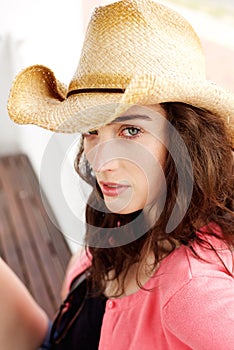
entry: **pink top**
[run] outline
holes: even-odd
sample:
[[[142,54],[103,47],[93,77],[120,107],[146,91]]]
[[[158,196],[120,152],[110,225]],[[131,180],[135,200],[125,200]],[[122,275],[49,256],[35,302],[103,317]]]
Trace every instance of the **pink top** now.
[[[181,246],[162,261],[160,267],[146,284],[145,288],[155,288],[151,291],[140,290],[133,294],[122,298],[107,300],[106,308],[101,331],[99,350],[181,350],[185,349],[202,350],[234,350],[234,278],[230,276],[212,251],[208,251],[194,244],[195,248],[201,257],[208,259],[211,263],[199,260],[194,256],[188,247]],[[229,250],[223,247],[221,242],[214,238],[208,238],[218,250],[221,257],[231,272],[233,267],[233,257]],[[81,273],[92,261],[84,255],[76,267],[76,273]]]

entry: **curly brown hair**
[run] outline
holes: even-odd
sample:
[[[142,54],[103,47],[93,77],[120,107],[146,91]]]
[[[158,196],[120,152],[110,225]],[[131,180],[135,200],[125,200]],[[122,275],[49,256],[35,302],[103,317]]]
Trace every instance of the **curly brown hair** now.
[[[172,252],[178,244],[188,246],[197,254],[192,245],[194,241],[203,246],[215,251],[214,247],[205,239],[206,235],[198,235],[199,229],[207,227],[206,234],[216,236],[224,241],[232,251],[234,243],[234,231],[233,164],[232,135],[225,121],[217,116],[199,108],[182,103],[171,102],[161,104],[167,114],[167,118],[171,125],[176,129],[179,136],[183,141],[189,153],[190,162],[188,162],[180,145],[175,139],[176,134],[169,134],[169,140],[168,149],[173,149],[173,156],[168,152],[164,170],[167,187],[166,201],[162,212],[157,221],[150,227],[144,210],[126,215],[111,213],[105,206],[101,192],[91,168],[85,158],[82,141],[75,162],[75,168],[78,174],[93,188],[86,207],[86,215],[87,227],[85,240],[86,246],[93,257],[92,264],[92,276],[93,284],[100,293],[104,291],[108,273],[112,271],[112,279],[118,278],[122,275],[124,280],[130,267],[137,262],[139,267],[147,253],[153,252],[155,258],[154,267],[159,263],[161,259]],[[178,192],[178,177],[176,164],[180,164],[180,171],[184,180],[183,184],[181,201],[187,201],[187,180],[193,180],[192,195],[186,212],[178,225],[169,233],[166,226],[176,205],[180,207],[177,196]],[[218,225],[222,232],[222,236],[214,233],[209,227],[210,222]],[[125,244],[121,239],[127,235],[129,243]],[[123,282],[119,293],[124,291]],[[142,287],[138,279],[138,285]]]

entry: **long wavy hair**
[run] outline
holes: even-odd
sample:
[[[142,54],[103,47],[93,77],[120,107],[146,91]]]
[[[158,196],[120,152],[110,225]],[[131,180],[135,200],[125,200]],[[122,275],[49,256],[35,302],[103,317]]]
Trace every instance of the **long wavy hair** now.
[[[102,194],[90,166],[85,157],[82,141],[75,162],[75,168],[80,177],[93,187],[86,208],[86,216],[87,226],[85,239],[86,247],[92,255],[92,276],[93,286],[101,293],[105,290],[107,278],[112,271],[110,279],[116,279],[120,284],[119,291],[120,295],[124,290],[124,280],[130,267],[138,262],[138,273],[142,263],[149,252],[154,253],[154,269],[161,259],[172,252],[178,244],[188,246],[197,255],[192,243],[196,242],[201,245],[216,252],[214,248],[206,237],[211,234],[224,241],[232,251],[234,243],[234,233],[233,162],[232,135],[225,122],[220,117],[198,108],[182,103],[171,102],[161,104],[167,115],[167,119],[176,130],[187,148],[192,163],[187,162],[179,143],[175,142],[174,135],[169,134],[168,149],[175,148],[172,156],[168,151],[164,170],[167,188],[167,193],[164,207],[157,221],[149,225],[147,214],[144,209],[131,214],[123,215],[109,212],[104,203]],[[187,186],[186,179],[193,180],[193,188],[191,198],[186,212],[178,225],[169,233],[167,229],[167,225],[178,199],[178,177],[176,164],[181,164],[180,171],[185,180],[182,184],[182,201],[187,199]],[[222,235],[215,234],[209,227],[210,222],[217,224],[221,230]],[[207,227],[206,233],[198,234],[202,228]],[[137,274],[137,283],[142,288],[140,281]]]

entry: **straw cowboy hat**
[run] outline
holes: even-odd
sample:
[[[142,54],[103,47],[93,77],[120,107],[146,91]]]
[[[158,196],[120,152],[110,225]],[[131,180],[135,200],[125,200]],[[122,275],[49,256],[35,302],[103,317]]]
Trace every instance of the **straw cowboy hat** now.
[[[96,8],[89,23],[78,67],[72,79],[68,89],[56,79],[54,74],[49,68],[39,65],[32,66],[24,70],[18,75],[13,83],[8,104],[9,115],[16,122],[22,124],[34,124],[58,132],[81,132],[104,125],[109,122],[132,105],[146,105],[177,101],[193,105],[217,114],[226,120],[232,128],[234,111],[234,95],[206,79],[204,57],[200,41],[190,24],[181,16],[172,10],[162,5],[149,0],[122,0],[107,6]]]

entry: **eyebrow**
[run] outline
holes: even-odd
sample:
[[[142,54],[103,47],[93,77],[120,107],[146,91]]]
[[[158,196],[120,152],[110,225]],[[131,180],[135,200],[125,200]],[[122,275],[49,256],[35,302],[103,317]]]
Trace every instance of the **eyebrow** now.
[[[108,124],[110,125],[110,124],[122,122],[129,121],[137,119],[152,121],[152,119],[147,115],[129,115],[125,116],[122,116],[118,117]]]

